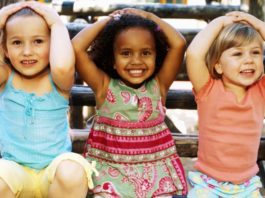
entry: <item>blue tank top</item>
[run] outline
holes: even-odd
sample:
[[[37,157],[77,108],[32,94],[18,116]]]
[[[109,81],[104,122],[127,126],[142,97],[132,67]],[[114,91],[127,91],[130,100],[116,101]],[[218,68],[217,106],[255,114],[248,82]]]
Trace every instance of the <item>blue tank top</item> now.
[[[33,93],[28,93],[14,88],[12,84],[14,73],[14,71],[10,76],[6,85],[0,96],[0,146],[1,154],[3,159],[11,160],[28,167],[39,170],[47,166],[57,156],[65,152],[71,151],[71,141],[68,133],[69,127],[67,114],[68,110],[68,100],[59,94],[50,76],[50,81],[52,85],[52,91],[42,96],[38,96]]]

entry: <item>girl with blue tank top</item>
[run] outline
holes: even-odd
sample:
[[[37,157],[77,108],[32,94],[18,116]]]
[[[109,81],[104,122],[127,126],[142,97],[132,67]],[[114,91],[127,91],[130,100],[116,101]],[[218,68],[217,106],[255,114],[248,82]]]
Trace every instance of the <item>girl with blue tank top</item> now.
[[[93,187],[91,176],[94,170],[93,166],[80,155],[71,152],[71,141],[68,133],[69,127],[67,114],[69,94],[74,81],[74,68],[75,58],[67,30],[56,11],[46,5],[35,2],[25,2],[7,5],[0,10],[1,47],[0,84],[0,148],[1,152],[0,167],[0,197],[38,197],[86,197],[88,189]]]

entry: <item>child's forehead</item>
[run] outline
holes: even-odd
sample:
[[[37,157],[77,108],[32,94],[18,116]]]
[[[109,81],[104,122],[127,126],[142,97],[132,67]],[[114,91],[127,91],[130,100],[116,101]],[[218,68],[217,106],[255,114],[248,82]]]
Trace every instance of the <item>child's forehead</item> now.
[[[147,45],[151,45],[151,46],[155,45],[155,41],[153,36],[150,31],[146,30],[142,28],[131,28],[126,31],[120,32],[120,34],[116,37],[115,44],[116,46],[127,45],[140,45],[138,46]]]
[[[44,36],[50,35],[50,31],[48,26],[44,19],[41,17],[37,15],[35,16],[19,16],[8,21],[7,21],[5,29],[6,35],[8,37],[14,37],[23,35],[27,34],[28,36],[33,35],[46,35]]]
[[[121,38],[132,39],[137,38],[141,39],[143,37],[147,37],[153,39],[154,39],[154,37],[150,30],[147,29],[142,27],[131,27],[120,31],[116,36],[116,40]]]
[[[264,41],[261,39],[257,37],[252,37],[254,38],[246,39],[239,39],[235,38],[234,42],[234,46],[232,47],[259,47],[263,48]]]
[[[7,19],[6,23],[7,23],[14,20],[30,19],[37,19],[45,21],[41,16],[35,13],[35,14],[28,15],[30,14],[24,15],[13,15]]]
[[[37,15],[29,15],[15,16],[7,20],[6,25],[6,27],[9,27],[15,25],[19,25],[24,28],[26,28],[31,25],[39,26],[43,26],[43,25],[47,26],[46,21],[40,16],[36,14]],[[26,26],[22,26],[25,24],[26,24]]]
[[[118,35],[121,34],[132,33],[137,35],[137,36],[143,32],[145,32],[151,34],[151,32],[148,28],[140,26],[135,26],[131,27],[128,27],[124,29],[121,30],[118,34]]]

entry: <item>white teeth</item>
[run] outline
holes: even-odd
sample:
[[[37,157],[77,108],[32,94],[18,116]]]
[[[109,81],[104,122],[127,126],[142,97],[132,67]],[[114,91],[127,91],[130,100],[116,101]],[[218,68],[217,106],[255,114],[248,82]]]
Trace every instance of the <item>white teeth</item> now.
[[[132,74],[141,74],[142,72],[142,70],[130,70],[129,72]]]
[[[24,64],[32,64],[36,62],[37,61],[31,60],[25,60],[21,62]]]
[[[240,71],[240,73],[253,73],[254,71],[254,69],[248,69]]]

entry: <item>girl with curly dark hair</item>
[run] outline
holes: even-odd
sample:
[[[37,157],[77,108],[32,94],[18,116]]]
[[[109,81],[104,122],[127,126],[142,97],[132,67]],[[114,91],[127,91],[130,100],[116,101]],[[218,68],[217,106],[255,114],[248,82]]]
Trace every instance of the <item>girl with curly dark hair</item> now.
[[[172,27],[155,15],[145,11],[128,8],[120,10],[84,29],[74,37],[72,42],[76,53],[76,67],[82,78],[93,90],[95,94],[97,111],[94,123],[87,142],[86,156],[89,161],[96,161],[96,167],[100,175],[93,178],[94,185],[93,194],[103,197],[157,197],[172,196],[181,197],[187,193],[187,186],[183,168],[177,153],[171,133],[165,123],[165,103],[168,90],[174,80],[183,58],[186,42],[182,35]]]

